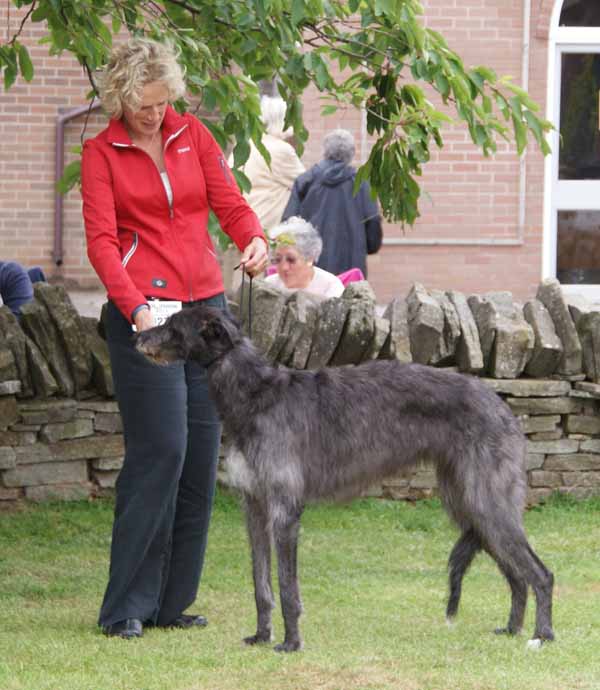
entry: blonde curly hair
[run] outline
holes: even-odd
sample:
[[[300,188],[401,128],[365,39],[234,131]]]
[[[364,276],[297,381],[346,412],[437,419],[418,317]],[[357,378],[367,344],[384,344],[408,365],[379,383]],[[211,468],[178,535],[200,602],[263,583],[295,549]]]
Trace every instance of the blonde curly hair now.
[[[143,38],[133,38],[114,49],[104,70],[98,78],[97,83],[103,108],[110,117],[119,119],[123,114],[123,107],[126,106],[135,112],[141,108],[143,86],[156,81],[164,83],[168,90],[168,96],[170,103],[185,94],[184,69],[178,64],[176,50],[169,44]]]

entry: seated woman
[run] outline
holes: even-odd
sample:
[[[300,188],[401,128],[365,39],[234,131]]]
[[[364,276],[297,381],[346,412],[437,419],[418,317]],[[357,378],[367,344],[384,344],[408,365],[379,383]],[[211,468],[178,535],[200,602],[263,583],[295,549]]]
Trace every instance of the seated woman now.
[[[321,237],[312,224],[300,217],[295,216],[276,226],[269,233],[271,238],[276,243],[273,261],[278,271],[267,277],[266,281],[273,286],[290,290],[303,290],[328,297],[338,297],[344,292],[344,286],[338,277],[313,265],[320,256],[323,244]]]

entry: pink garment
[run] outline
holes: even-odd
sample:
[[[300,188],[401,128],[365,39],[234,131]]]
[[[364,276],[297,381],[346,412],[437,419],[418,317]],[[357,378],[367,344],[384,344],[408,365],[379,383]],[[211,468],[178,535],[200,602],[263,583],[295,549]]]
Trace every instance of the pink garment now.
[[[359,268],[352,268],[342,273],[337,276],[340,280],[345,286],[349,283],[359,281],[365,280],[362,270]],[[271,265],[266,270],[266,275],[268,276],[274,274],[277,270],[275,266]]]

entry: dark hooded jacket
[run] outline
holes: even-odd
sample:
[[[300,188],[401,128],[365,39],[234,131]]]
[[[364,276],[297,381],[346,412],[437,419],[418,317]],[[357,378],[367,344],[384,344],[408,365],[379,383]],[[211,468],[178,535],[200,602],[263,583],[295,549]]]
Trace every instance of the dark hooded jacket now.
[[[20,307],[33,299],[33,286],[29,275],[25,268],[18,263],[9,261],[10,262],[0,262],[0,295],[4,304],[17,316],[20,316]]]
[[[357,194],[353,197],[353,189],[356,172],[354,168],[341,162],[326,159],[317,164],[296,179],[282,219],[299,216],[311,222],[323,237],[323,250],[316,265],[336,275],[352,268],[360,268],[366,277],[366,255],[375,253],[379,250],[382,240],[381,221],[377,205],[371,198],[368,183],[362,183]]]

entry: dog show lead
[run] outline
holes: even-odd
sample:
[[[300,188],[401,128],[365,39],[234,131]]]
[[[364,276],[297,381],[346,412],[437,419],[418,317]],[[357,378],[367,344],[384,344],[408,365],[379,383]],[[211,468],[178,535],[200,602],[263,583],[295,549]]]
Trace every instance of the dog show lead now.
[[[257,218],[240,193],[221,150],[207,128],[192,114],[179,115],[170,104],[185,94],[184,75],[171,46],[139,37],[116,48],[98,82],[102,105],[111,119],[106,129],[84,143],[81,181],[88,257],[107,291],[108,303],[103,320],[109,351],[117,401],[123,422],[125,446],[124,463],[117,481],[109,579],[98,621],[105,635],[126,638],[142,637],[144,626],[185,628],[206,626],[206,617],[183,613],[196,599],[203,563],[215,487],[220,428],[216,407],[209,395],[206,369],[195,361],[177,363],[158,369],[134,348],[132,326],[140,333],[160,322],[168,314],[201,302],[223,310],[227,309],[220,267],[208,231],[209,210],[214,211],[222,227],[242,252],[241,264],[250,276],[263,271],[268,262],[267,242]]]

